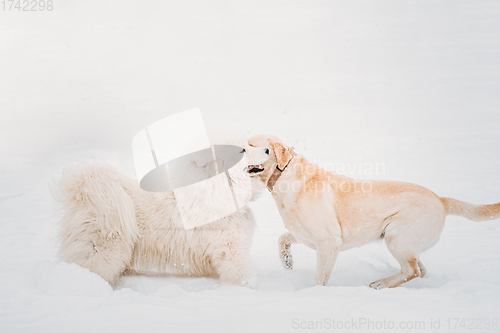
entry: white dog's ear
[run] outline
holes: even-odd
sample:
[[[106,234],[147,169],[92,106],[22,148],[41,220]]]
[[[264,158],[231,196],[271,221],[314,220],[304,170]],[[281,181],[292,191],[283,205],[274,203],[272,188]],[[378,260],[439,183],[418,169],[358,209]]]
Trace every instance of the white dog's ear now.
[[[294,147],[291,148],[279,142],[271,142],[278,164],[278,169],[283,170],[292,158],[292,154],[290,152],[293,148]]]

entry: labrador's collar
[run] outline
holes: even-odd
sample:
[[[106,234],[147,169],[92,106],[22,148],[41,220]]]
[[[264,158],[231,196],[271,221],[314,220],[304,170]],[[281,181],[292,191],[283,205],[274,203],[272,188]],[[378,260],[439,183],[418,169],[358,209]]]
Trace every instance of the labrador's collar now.
[[[272,192],[275,184],[281,175],[287,168],[288,166],[296,155],[292,150],[292,156],[286,165],[281,169],[277,166],[273,173],[269,179],[267,185],[269,192]]]

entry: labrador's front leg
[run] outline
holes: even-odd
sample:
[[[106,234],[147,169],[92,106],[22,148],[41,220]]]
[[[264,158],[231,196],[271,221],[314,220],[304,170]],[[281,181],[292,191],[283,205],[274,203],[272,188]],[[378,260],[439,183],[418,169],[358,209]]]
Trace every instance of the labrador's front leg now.
[[[340,244],[339,240],[335,240],[327,241],[325,240],[320,243],[316,244],[317,258],[317,265],[316,270],[315,281],[314,285],[326,285],[330,277],[334,265],[339,252]]]
[[[289,270],[293,269],[293,259],[290,248],[292,243],[293,244],[298,242],[290,232],[288,232],[281,235],[278,242],[279,249],[280,259],[284,268]]]

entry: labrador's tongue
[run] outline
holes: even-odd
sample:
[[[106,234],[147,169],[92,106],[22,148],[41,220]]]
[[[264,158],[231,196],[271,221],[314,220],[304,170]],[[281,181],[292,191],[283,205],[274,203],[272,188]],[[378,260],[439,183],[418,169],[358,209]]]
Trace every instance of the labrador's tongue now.
[[[261,169],[263,168],[262,164],[258,164],[260,165],[248,165],[247,168],[248,170],[255,169],[253,168]]]

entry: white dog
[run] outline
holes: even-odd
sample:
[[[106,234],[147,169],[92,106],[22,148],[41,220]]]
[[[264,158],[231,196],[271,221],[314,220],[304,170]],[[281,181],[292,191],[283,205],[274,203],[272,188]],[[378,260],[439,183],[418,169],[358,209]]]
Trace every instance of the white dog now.
[[[255,225],[251,211],[246,207],[214,222],[189,230],[184,229],[174,193],[155,193],[142,190],[137,181],[122,174],[109,165],[91,165],[69,168],[58,184],[55,196],[64,213],[60,227],[60,255],[63,261],[77,264],[99,275],[110,283],[115,283],[125,271],[145,272],[149,271],[164,272],[188,276],[209,276],[218,277],[225,282],[246,285],[253,274],[249,251]],[[235,192],[249,192],[254,200],[264,187],[254,178],[250,181],[238,181],[263,171],[262,165],[268,158],[268,149],[250,147],[244,137],[228,133],[210,135],[211,144],[236,145],[243,148],[247,163],[243,157],[230,177]],[[204,193],[195,193],[182,200],[191,200],[193,209],[197,209],[197,201],[201,196],[216,193],[221,185],[220,181],[215,180],[206,185]],[[199,173],[209,172],[213,164],[202,165],[193,161],[186,175],[199,178]],[[202,217],[205,211],[199,209],[195,213]]]

